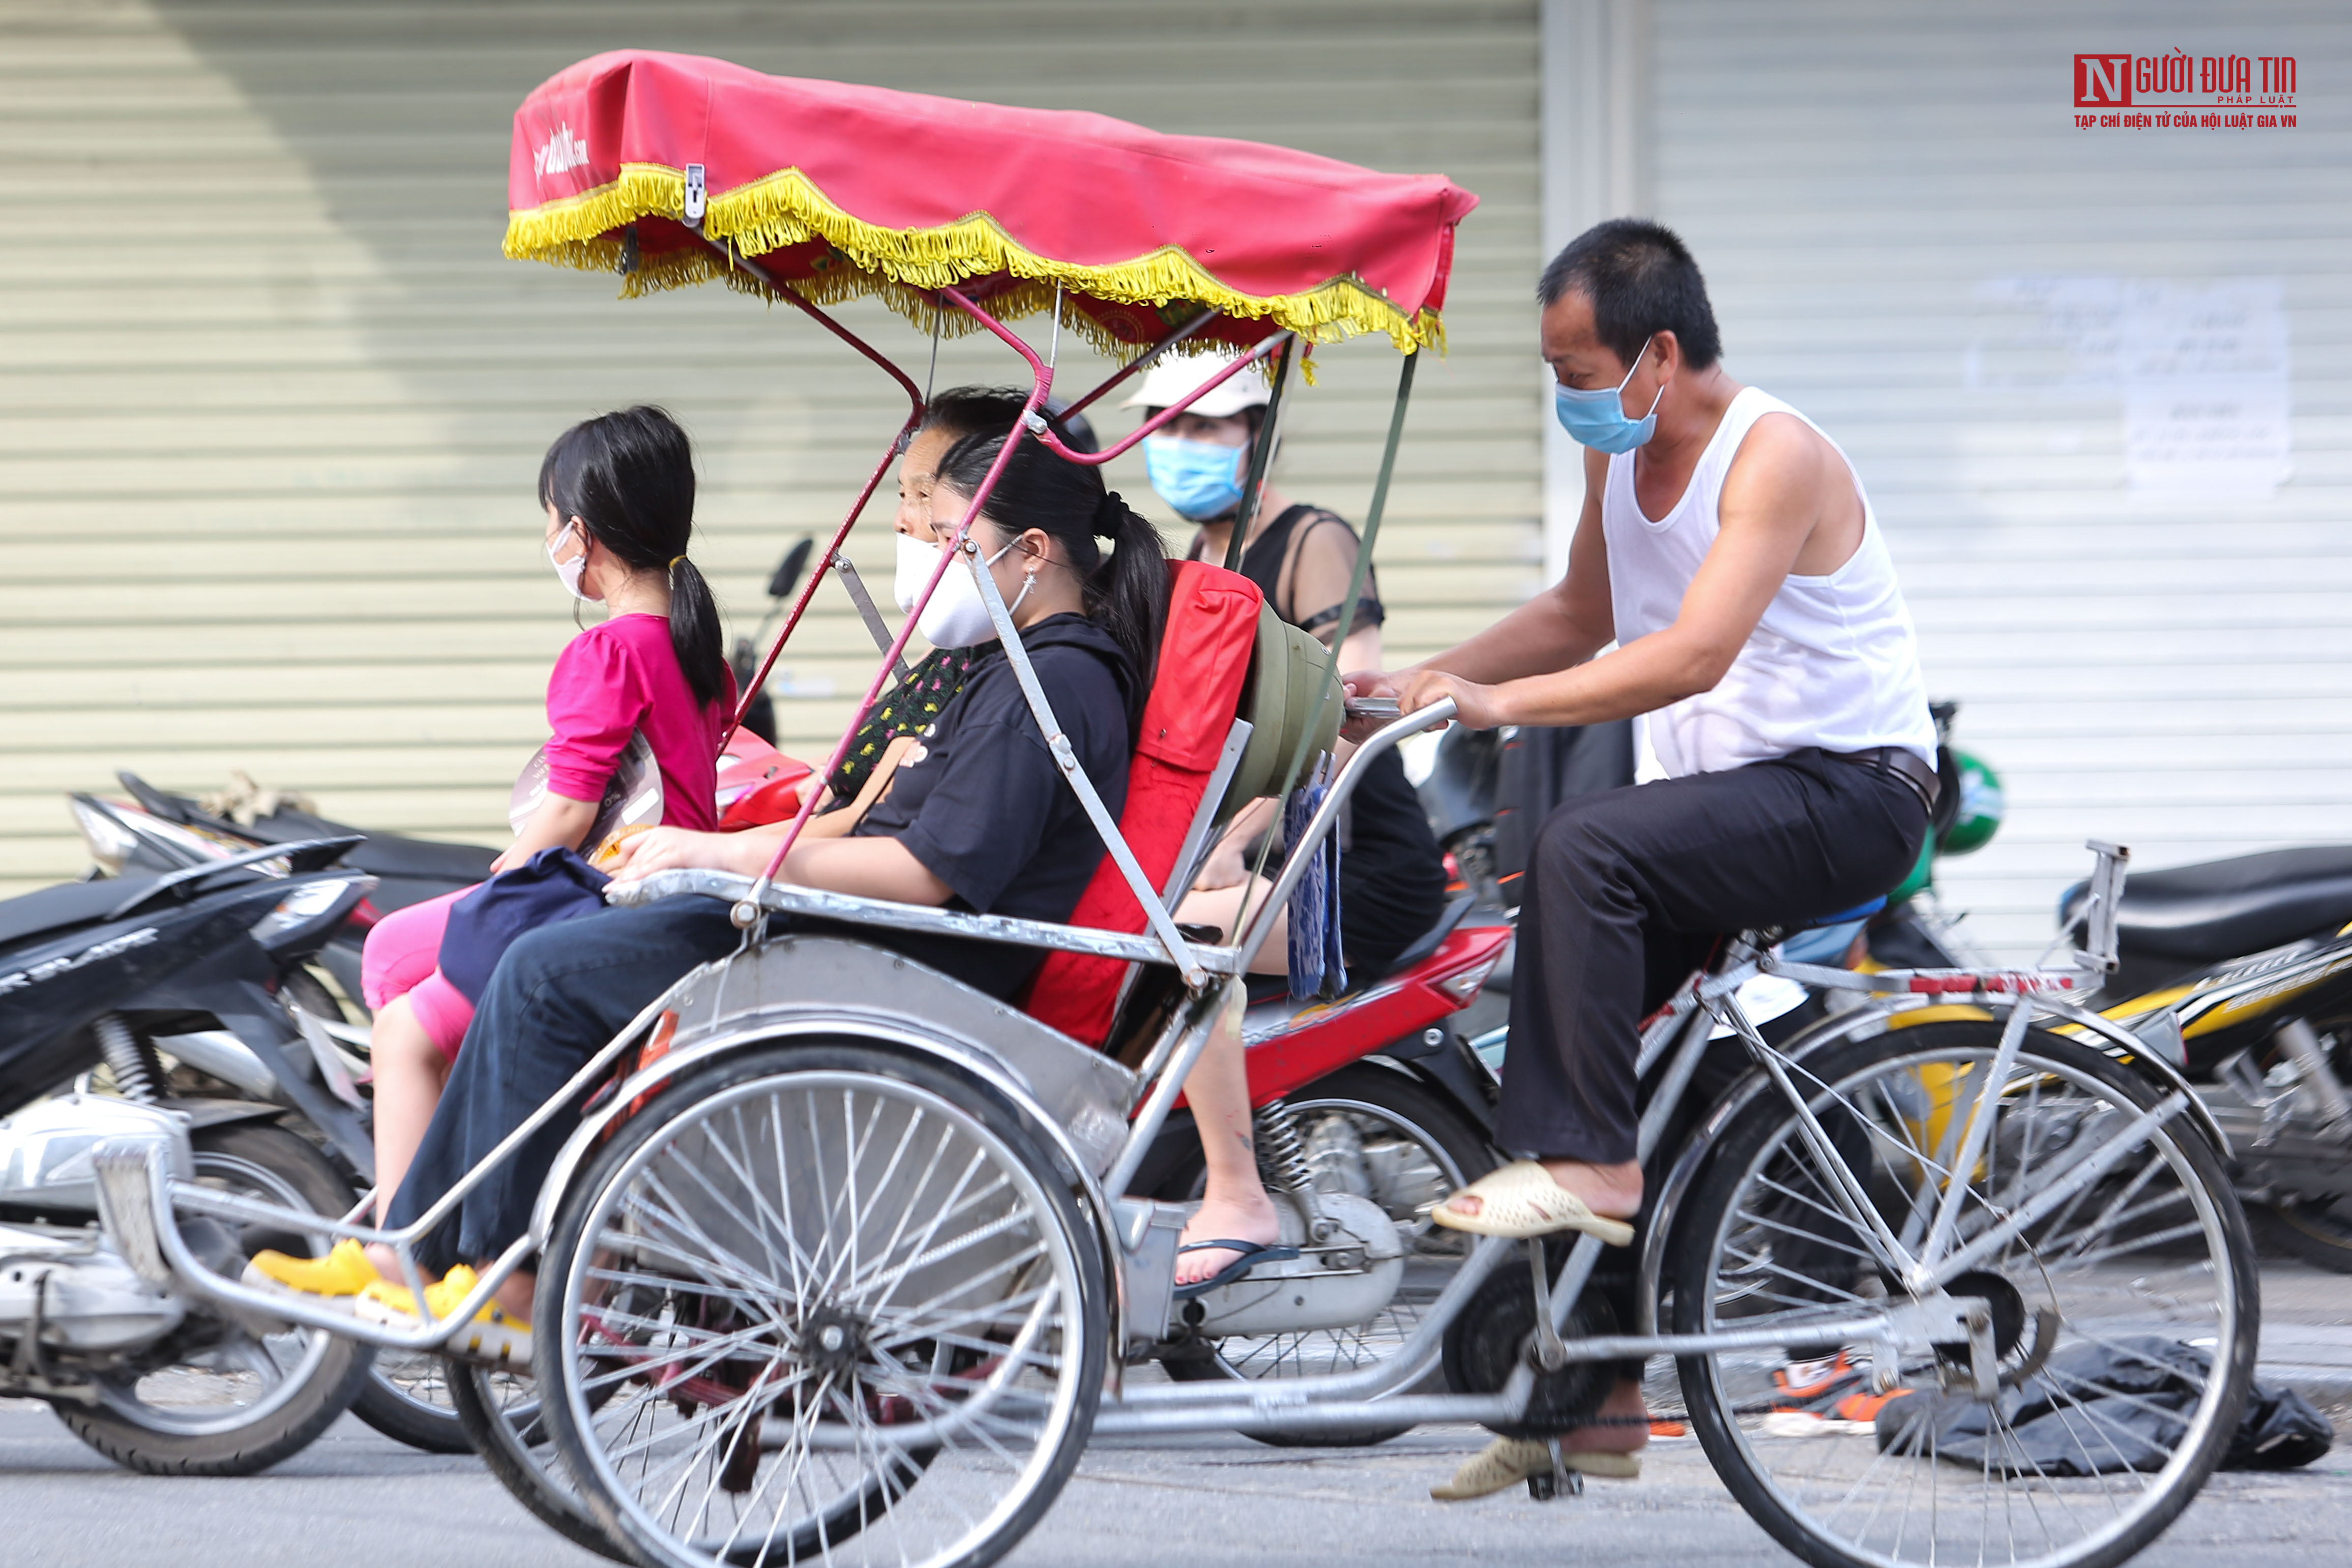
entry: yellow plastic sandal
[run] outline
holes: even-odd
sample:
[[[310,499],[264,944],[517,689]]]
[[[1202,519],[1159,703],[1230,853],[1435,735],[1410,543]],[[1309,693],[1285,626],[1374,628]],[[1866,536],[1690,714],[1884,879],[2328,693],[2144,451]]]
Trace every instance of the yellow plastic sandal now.
[[[347,1239],[337,1242],[325,1258],[299,1258],[273,1250],[259,1251],[248,1261],[241,1276],[243,1283],[256,1288],[282,1290],[329,1297],[355,1297],[381,1278],[358,1241]]]
[[[531,1358],[531,1332],[492,1301],[481,1307],[466,1332],[458,1333],[446,1344],[449,1352],[511,1364],[528,1365]],[[413,1329],[422,1322],[413,1293],[406,1288],[380,1280],[362,1291],[354,1310],[360,1319],[389,1326]],[[436,1319],[446,1318],[478,1285],[478,1277],[471,1268],[459,1264],[439,1281],[425,1288],[425,1301]]]

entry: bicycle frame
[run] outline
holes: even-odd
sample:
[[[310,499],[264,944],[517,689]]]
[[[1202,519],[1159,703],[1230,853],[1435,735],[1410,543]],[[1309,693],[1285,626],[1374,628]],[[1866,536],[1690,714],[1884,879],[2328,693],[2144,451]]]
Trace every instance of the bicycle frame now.
[[[1821,1130],[1811,1103],[1824,1086],[1800,1087],[1804,1058],[1822,1043],[1818,1033],[1781,1049],[1766,1043],[1738,1002],[1738,988],[1761,972],[1782,972],[1809,985],[1864,991],[1874,998],[1840,1019],[1836,1038],[1850,1039],[1905,1010],[1914,998],[1961,996],[2005,1018],[2004,1050],[2011,1051],[2034,1018],[2078,1024],[2090,1015],[2045,993],[2072,984],[2066,973],[1937,971],[1862,976],[1773,962],[1759,933],[1739,938],[1715,973],[1696,975],[1644,1030],[1639,1071],[1662,1072],[1639,1129],[1640,1156],[1649,1160],[1683,1101],[1717,1027],[1728,1026],[1759,1070],[1748,1093],[1779,1092],[1798,1111],[1819,1164],[1858,1189],[1859,1181]],[[1873,1308],[1833,1309],[1763,1327],[1679,1335],[1654,1332],[1654,1269],[1644,1268],[1643,1332],[1575,1339],[1558,1337],[1599,1258],[1601,1242],[1582,1237],[1540,1290],[1549,1307],[1547,1360],[1552,1364],[1774,1348],[1797,1333],[1845,1343],[1889,1343],[1904,1352],[1969,1338],[1970,1301],[1944,1294],[1943,1285],[2111,1168],[2153,1128],[2185,1112],[2194,1099],[2179,1091],[2116,1132],[2020,1213],[1959,1244],[1945,1221],[1916,1254],[1888,1235],[1865,1200],[1850,1200],[1843,1217],[1918,1296]],[[1096,1428],[1126,1433],[1216,1430],[1300,1435],[1360,1428],[1370,1409],[1384,1423],[1443,1421],[1508,1425],[1526,1410],[1538,1369],[1522,1364],[1493,1395],[1402,1395],[1435,1365],[1447,1327],[1517,1244],[1486,1238],[1478,1243],[1403,1344],[1384,1362],[1352,1372],[1285,1379],[1277,1385],[1183,1383],[1117,1388],[1105,1396]],[[332,1311],[205,1275],[169,1225],[155,1228],[150,1247],[130,1247],[134,1262],[226,1303],[404,1349],[436,1349],[530,1256],[546,1229],[544,1218],[492,1266],[451,1321],[404,1331],[356,1322]],[[1132,1081],[1149,1092],[1106,1182],[1085,1186],[1118,1197],[1209,1034],[1210,1005],[1181,1012],[1155,1050],[1161,1071]],[[347,1221],[312,1227],[406,1249],[486,1172],[573,1095],[599,1080],[670,998],[665,996],[585,1066],[571,1084],[418,1224],[392,1232]],[[270,1207],[185,1186],[142,1161],[102,1163],[111,1229],[136,1177],[151,1215],[173,1208],[266,1223],[278,1218]],[[619,1087],[606,1113],[733,1042],[720,1040],[639,1073]],[[1046,927],[1006,934],[1005,939],[1074,949],[1101,935]],[[778,908],[835,909],[802,904],[803,891],[774,887],[766,895]],[[1202,949],[1203,962],[1229,974],[1238,949]],[[1663,1213],[1653,1226],[1653,1249],[1672,1220]],[[1971,1108],[1969,1138],[1981,1142],[1981,1120]],[[141,1240],[135,1216],[117,1233]],[[593,1140],[598,1123],[575,1136],[575,1148]]]

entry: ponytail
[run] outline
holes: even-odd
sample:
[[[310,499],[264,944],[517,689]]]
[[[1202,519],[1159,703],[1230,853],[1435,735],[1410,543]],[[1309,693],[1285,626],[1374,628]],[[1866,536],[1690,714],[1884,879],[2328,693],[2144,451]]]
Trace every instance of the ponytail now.
[[[578,517],[592,538],[633,570],[663,570],[670,587],[669,629],[678,666],[698,706],[722,701],[728,677],[717,605],[707,580],[686,555],[691,535],[696,487],[690,441],[677,423],[659,407],[643,405],[583,421],[557,438],[544,457],[539,481],[540,499],[564,518]]]
[[[1097,467],[1068,462],[1016,431],[1012,436],[969,434],[950,447],[939,463],[937,481],[966,497],[975,494],[1008,440],[1018,441],[982,514],[1008,533],[1037,528],[1060,542],[1080,580],[1087,616],[1117,642],[1139,677],[1129,701],[1130,725],[1138,719],[1153,682],[1171,590],[1171,577],[1164,545],[1157,530],[1105,486]],[[1114,551],[1107,559],[1097,539],[1109,539]]]
[[[669,570],[670,609],[668,619],[673,650],[697,705],[706,706],[725,698],[727,672],[718,605],[707,580],[691,560],[680,554]]]
[[[1154,682],[1171,591],[1171,578],[1164,545],[1157,529],[1125,503],[1118,492],[1106,492],[1097,505],[1089,527],[1093,536],[1111,540],[1114,552],[1085,577],[1084,589],[1088,615],[1118,641],[1139,672],[1141,688],[1148,693]]]

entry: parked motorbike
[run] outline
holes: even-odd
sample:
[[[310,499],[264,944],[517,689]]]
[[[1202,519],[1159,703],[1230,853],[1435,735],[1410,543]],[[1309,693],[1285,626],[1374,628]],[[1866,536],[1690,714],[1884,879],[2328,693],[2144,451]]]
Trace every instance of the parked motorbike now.
[[[383,915],[484,881],[498,852],[484,846],[424,840],[366,830],[325,819],[284,801],[246,821],[205,810],[200,801],[153,788],[134,773],[117,773],[129,800],[76,792],[68,800],[91,854],[95,873],[108,875],[172,872],[268,846],[332,838],[350,841],[342,864],[374,879],[375,891],[355,906],[314,959],[333,987],[310,975],[309,986],[295,982],[305,1006],[322,1019],[344,1021],[347,1004],[354,1024],[364,1022],[361,981],[361,953],[366,932]],[[365,1061],[365,1030],[357,1029],[338,1038],[360,1066]]]
[[[341,864],[368,873],[374,889],[352,906],[323,944],[278,977],[277,992],[338,1070],[331,1082],[288,1083],[268,1065],[213,1032],[163,1042],[182,1092],[194,1100],[223,1095],[284,1105],[314,1126],[344,1188],[339,1213],[373,1186],[372,1107],[363,1092],[370,1063],[366,1009],[362,999],[361,956],[366,933],[383,914],[479,883],[497,852],[478,846],[425,841],[346,826],[278,800],[243,821],[123,772],[117,775],[130,800],[71,795],[71,808],[92,855],[91,878],[126,877],[212,864],[293,842],[330,838],[349,845]],[[383,1434],[426,1451],[462,1454],[471,1447],[452,1406],[445,1364],[438,1356],[389,1353],[376,1356],[352,1409]],[[331,1136],[313,1113],[323,1109],[341,1117]]]
[[[2231,1145],[2229,1168],[2241,1197],[2271,1242],[2332,1271],[2352,1273],[2352,847],[2313,845],[2127,875],[2118,903],[2118,965],[2088,1004],[2146,1037],[2179,1041],[2179,1062]],[[1954,918],[1934,900],[1932,864],[1925,861],[1868,933],[1870,958],[1890,967],[1980,961]],[[1982,763],[1958,752],[1955,820],[1936,836],[1937,853],[1966,852],[1989,840],[2000,818],[1999,781]],[[2059,925],[2067,936],[2083,935],[2088,883],[2070,888],[2060,902]]]
[[[2244,1202],[2273,1241],[2323,1269],[2352,1274],[2352,846],[2330,845],[2289,849],[2130,875],[2118,900],[2121,963],[2092,1004],[2138,1030],[2180,1040],[2183,1067],[2231,1142],[2230,1171]],[[2060,922],[2071,935],[2082,925],[2084,890],[2075,887],[2061,902]]]
[[[0,903],[0,1394],[46,1400],[70,1430],[121,1465],[152,1473],[225,1475],[258,1471],[304,1448],[351,1403],[367,1372],[371,1354],[348,1340],[192,1304],[134,1270],[102,1233],[92,1157],[102,1145],[125,1138],[156,1145],[175,1169],[207,1186],[332,1218],[351,1208],[351,1186],[320,1147],[285,1126],[282,1103],[187,1092],[185,1063],[205,1062],[226,1082],[270,1081],[319,1113],[313,1125],[355,1134],[353,1119],[316,1086],[334,1072],[332,1051],[286,1006],[278,987],[373,888],[373,878],[331,863],[352,846],[349,838],[291,843],[167,873],[66,884]],[[227,1273],[259,1247],[316,1252],[325,1237],[207,1220],[189,1233]]]

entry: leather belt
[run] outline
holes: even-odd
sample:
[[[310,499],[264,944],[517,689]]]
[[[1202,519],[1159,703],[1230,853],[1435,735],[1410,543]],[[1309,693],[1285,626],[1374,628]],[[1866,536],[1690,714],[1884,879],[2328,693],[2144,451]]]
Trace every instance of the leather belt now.
[[[1940,784],[1937,769],[1906,747],[1883,747],[1850,753],[1822,752],[1823,756],[1836,761],[1896,776],[1916,795],[1932,819]]]

